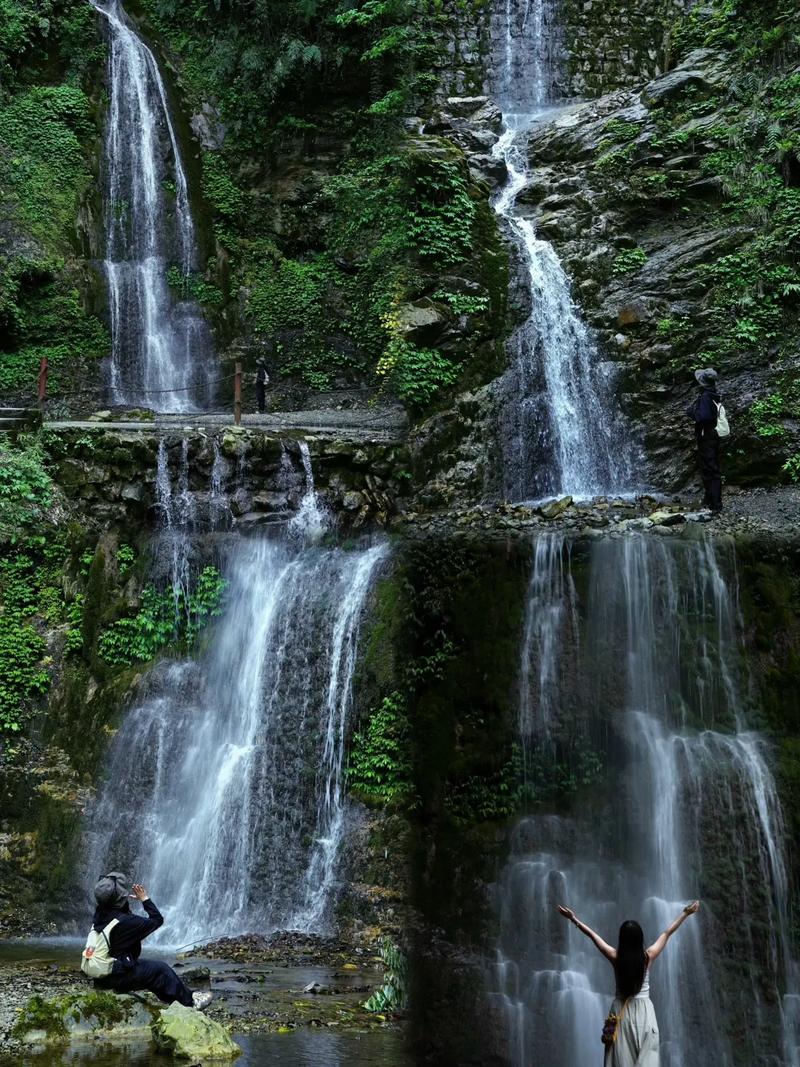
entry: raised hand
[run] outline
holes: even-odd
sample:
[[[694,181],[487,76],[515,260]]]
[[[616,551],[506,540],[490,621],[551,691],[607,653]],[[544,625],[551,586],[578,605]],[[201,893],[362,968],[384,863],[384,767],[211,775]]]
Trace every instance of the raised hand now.
[[[135,883],[132,887],[131,899],[138,899],[140,902],[148,899],[148,894],[145,888],[142,884]]]
[[[686,915],[690,915],[696,913],[699,909],[700,905],[700,901],[697,900],[687,905],[683,909]]]
[[[565,906],[558,905],[558,910],[560,914],[566,918],[571,921],[575,921],[575,913],[569,908]]]

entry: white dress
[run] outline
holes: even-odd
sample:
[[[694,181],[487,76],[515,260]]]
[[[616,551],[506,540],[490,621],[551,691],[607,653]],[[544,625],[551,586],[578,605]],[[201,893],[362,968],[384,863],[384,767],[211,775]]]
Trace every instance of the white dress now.
[[[635,997],[629,999],[623,1013],[622,1021],[618,1026],[617,1037],[614,1043],[606,1049],[604,1067],[660,1067],[659,1033],[655,1010],[649,995],[649,964],[640,991]],[[610,1009],[618,1014],[622,1011],[625,1000],[617,996]]]

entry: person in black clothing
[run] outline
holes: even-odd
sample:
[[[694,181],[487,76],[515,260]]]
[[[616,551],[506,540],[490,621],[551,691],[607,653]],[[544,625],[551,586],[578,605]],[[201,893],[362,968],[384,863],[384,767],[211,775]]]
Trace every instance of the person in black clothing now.
[[[176,1001],[188,1007],[205,1008],[212,999],[211,993],[192,992],[170,966],[162,961],[141,959],[142,940],[162,926],[163,917],[142,884],[133,884],[131,897],[141,901],[147,917],[134,915],[130,910],[126,875],[113,871],[99,880],[94,890],[97,906],[93,920],[93,928],[99,933],[115,918],[118,922],[111,930],[109,936],[110,954],[115,960],[111,974],[95,980],[95,987],[121,993],[127,993],[139,990],[150,990],[164,1003],[170,1004]]]
[[[269,376],[267,372],[264,358],[257,360],[257,367],[255,381],[257,409],[259,413],[265,413],[266,387],[269,383]]]
[[[715,370],[709,368],[695,372],[695,377],[702,390],[689,410],[695,424],[695,430],[701,474],[704,487],[704,503],[713,512],[720,512],[722,508],[720,456],[720,440],[716,430],[718,411],[718,406],[721,402],[721,397],[717,390],[717,382],[718,376]]]

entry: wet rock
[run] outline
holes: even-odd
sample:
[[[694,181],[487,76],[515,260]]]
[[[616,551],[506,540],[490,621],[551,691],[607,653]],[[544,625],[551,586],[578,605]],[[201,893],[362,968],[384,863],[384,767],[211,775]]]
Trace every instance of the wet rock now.
[[[136,1034],[145,1035],[151,1027],[156,1009],[139,998],[125,995],[120,996],[106,991],[94,991],[83,994],[69,994],[65,996],[48,998],[38,995],[31,997],[23,1007],[13,1032],[15,1038],[25,1044],[33,1045],[65,1043],[99,1039],[124,1042]]]
[[[555,519],[562,515],[573,502],[573,497],[569,495],[549,502],[541,506],[539,509],[540,514],[545,518],[549,520]]]
[[[211,972],[208,967],[200,966],[196,966],[187,968],[181,972],[181,976],[182,980],[188,983],[210,980]],[[177,966],[181,966],[179,963]]]
[[[234,1059],[243,1051],[232,1039],[226,1028],[214,1020],[194,1009],[176,1003],[160,1012],[159,1018],[152,1025],[152,1036],[159,1049],[172,1054],[174,1058],[195,1061],[207,1059],[229,1061]]]
[[[648,516],[649,520],[656,526],[663,526],[667,527],[679,525],[686,522],[686,516],[679,512],[671,512],[663,510],[658,510]]]

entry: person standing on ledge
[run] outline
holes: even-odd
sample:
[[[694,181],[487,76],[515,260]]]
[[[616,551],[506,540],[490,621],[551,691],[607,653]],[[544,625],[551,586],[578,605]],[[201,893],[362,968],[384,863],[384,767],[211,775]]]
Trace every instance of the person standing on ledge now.
[[[704,490],[704,505],[716,514],[722,511],[720,452],[720,439],[717,429],[717,425],[721,402],[721,397],[717,390],[718,373],[711,368],[695,371],[695,378],[702,390],[688,410],[689,417],[694,420],[699,461]]]
[[[578,919],[570,908],[559,905],[558,911],[588,937],[614,968],[616,989],[615,998],[605,1025],[602,1039],[606,1049],[604,1067],[660,1067],[660,1036],[654,1008],[649,996],[650,970],[653,963],[663,951],[671,937],[688,917],[697,912],[700,906],[699,900],[685,906],[681,913],[656,940],[649,948],[645,948],[643,931],[638,922],[629,919],[620,926],[617,949],[607,943],[589,927]]]
[[[203,1010],[212,1002],[211,992],[192,992],[170,966],[162,961],[141,959],[142,940],[162,926],[163,917],[142,884],[133,884],[131,898],[142,902],[147,917],[131,914],[126,875],[112,871],[97,882],[94,893],[97,904],[92,928],[84,955],[110,958],[111,970],[105,977],[95,977],[95,987],[121,993],[145,990],[153,992],[163,1003],[170,1004],[176,1001],[185,1006]],[[82,969],[92,977],[93,972],[82,965]]]
[[[257,359],[257,368],[255,378],[255,382],[257,409],[259,413],[265,413],[266,392],[266,388],[269,383],[269,376],[266,369],[266,364],[263,358]]]

